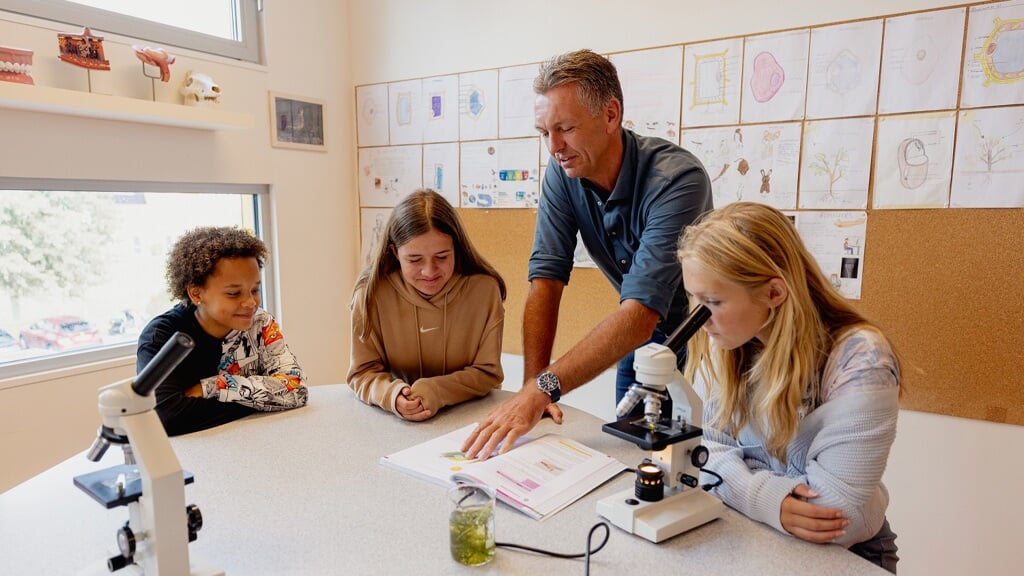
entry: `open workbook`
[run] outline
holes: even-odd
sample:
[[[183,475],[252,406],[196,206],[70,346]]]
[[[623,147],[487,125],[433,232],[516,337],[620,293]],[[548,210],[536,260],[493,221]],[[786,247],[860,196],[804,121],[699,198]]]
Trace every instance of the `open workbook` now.
[[[381,458],[381,464],[443,486],[451,486],[458,482],[479,483],[493,488],[498,499],[533,518],[541,520],[561,510],[596,488],[627,467],[611,457],[568,438],[553,434],[520,439],[513,450],[484,461],[467,459],[460,449],[463,442],[475,428],[476,424],[471,425]]]

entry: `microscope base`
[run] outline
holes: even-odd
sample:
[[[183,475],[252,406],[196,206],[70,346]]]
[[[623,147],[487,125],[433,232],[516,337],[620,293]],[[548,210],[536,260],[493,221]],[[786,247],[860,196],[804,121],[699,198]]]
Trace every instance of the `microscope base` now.
[[[681,533],[695,528],[720,517],[724,511],[724,504],[717,498],[697,487],[665,496],[663,500],[656,502],[646,502],[637,500],[633,489],[623,491],[599,501],[597,505],[597,513],[606,518],[619,528],[657,543]]]
[[[98,561],[75,573],[78,576],[109,576],[113,574],[120,576],[144,576],[145,574],[142,568],[139,564],[134,564],[127,566],[122,569],[112,573],[108,568],[105,561]],[[217,568],[206,562],[201,558],[197,559],[195,554],[190,554],[190,571],[188,576],[225,576],[225,570]],[[117,553],[113,551],[110,551],[110,556]]]

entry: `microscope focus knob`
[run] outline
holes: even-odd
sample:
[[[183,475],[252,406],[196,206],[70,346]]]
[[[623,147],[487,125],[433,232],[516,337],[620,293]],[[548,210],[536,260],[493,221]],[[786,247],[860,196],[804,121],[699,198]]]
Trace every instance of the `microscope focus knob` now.
[[[705,445],[698,445],[691,451],[691,461],[694,466],[701,469],[708,461],[709,457],[709,451]]]
[[[118,547],[123,557],[130,560],[133,557],[136,550],[136,537],[126,521],[124,526],[117,530],[117,539]]]
[[[189,542],[196,541],[198,531],[202,529],[203,521],[201,512],[198,506],[194,504],[191,504],[186,507],[187,519],[187,523],[189,535]]]

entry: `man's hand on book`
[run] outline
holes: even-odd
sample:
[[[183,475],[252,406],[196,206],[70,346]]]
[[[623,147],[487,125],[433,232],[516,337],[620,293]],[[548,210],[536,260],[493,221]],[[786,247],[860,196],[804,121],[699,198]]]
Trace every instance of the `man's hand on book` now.
[[[561,409],[555,404],[550,402],[550,397],[535,386],[531,386],[527,383],[513,397],[490,412],[484,421],[480,424],[463,444],[462,449],[468,458],[487,459],[501,443],[500,453],[508,452],[519,438],[528,433],[538,423],[545,413],[549,414],[557,424],[561,424],[563,415]]]

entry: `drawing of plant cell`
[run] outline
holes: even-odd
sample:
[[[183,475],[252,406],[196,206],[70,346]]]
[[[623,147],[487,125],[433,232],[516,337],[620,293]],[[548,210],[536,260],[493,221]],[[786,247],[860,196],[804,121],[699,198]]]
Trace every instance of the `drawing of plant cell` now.
[[[726,96],[726,85],[728,81],[726,74],[726,69],[728,49],[722,52],[702,55],[694,55],[696,73],[694,78],[693,89],[693,101],[690,107],[692,109],[698,106],[707,106],[715,104],[727,105]]]
[[[900,173],[900,181],[902,186],[907,189],[917,189],[927,180],[929,160],[924,144],[919,138],[911,137],[903,139],[898,147],[897,154],[897,162]]]
[[[444,93],[436,93],[430,95],[430,120],[436,120],[443,119],[444,115]]]
[[[988,86],[993,83],[1004,84],[1014,83],[1024,79],[1024,19],[1002,20],[995,17],[992,31],[983,44],[980,51],[974,55],[974,60],[979,61],[986,78],[983,85]]]
[[[757,102],[762,103],[769,101],[778,93],[785,81],[785,71],[772,54],[768,52],[761,52],[753,59],[753,70],[750,81],[750,86],[753,97]]]
[[[847,49],[843,49],[828,65],[826,71],[827,85],[830,90],[839,94],[844,94],[855,88],[860,82],[861,71],[860,68],[860,60],[854,53]]]
[[[396,122],[400,125],[407,125],[412,123],[412,96],[411,92],[401,92],[397,94],[396,105]]]
[[[466,111],[467,115],[474,120],[478,119],[485,109],[486,108],[485,97],[484,93],[478,88],[475,86],[471,86],[467,92]]]

